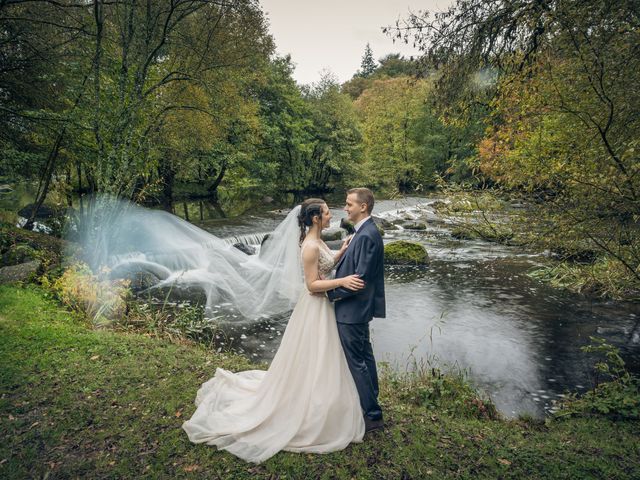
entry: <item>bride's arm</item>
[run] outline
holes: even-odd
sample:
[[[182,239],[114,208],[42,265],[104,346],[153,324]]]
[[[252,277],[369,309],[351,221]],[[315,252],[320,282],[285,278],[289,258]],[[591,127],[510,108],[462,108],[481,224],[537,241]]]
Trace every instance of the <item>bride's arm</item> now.
[[[308,290],[313,293],[320,293],[340,287],[355,291],[364,288],[364,282],[356,275],[352,275],[338,279],[326,280],[319,279],[318,263],[320,254],[318,245],[311,244],[305,247],[302,254],[305,282]]]

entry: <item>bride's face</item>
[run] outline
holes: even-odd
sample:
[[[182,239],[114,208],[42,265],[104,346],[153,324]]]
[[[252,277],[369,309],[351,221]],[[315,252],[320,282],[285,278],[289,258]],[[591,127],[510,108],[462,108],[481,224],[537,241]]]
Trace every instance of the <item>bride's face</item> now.
[[[322,211],[320,219],[320,225],[321,229],[325,229],[330,227],[330,221],[332,217],[331,213],[327,205],[323,203],[322,207]]]

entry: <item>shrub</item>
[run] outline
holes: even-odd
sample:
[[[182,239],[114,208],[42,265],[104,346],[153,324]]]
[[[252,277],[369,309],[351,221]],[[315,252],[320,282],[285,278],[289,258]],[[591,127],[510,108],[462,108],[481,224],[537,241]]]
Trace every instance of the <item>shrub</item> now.
[[[127,309],[126,300],[129,295],[128,282],[122,281],[100,280],[85,263],[77,263],[65,269],[61,276],[54,281],[50,286],[62,303],[91,321],[97,326],[106,326],[125,315]]]
[[[617,348],[602,339],[590,337],[593,343],[581,348],[585,352],[595,352],[603,355],[604,359],[595,364],[595,369],[599,377],[603,375],[609,380],[598,384],[594,389],[579,397],[573,393],[560,404],[560,409],[555,417],[590,414],[598,414],[620,419],[640,419],[640,379],[632,375],[626,368],[624,360],[620,356]]]

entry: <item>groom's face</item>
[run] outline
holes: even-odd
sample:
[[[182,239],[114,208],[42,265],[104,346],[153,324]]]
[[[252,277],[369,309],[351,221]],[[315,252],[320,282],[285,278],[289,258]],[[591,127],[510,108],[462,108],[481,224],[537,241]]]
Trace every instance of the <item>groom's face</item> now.
[[[346,202],[344,210],[347,214],[347,219],[351,222],[355,224],[357,223],[368,215],[367,210],[367,205],[359,201],[357,194],[353,193],[347,195]]]

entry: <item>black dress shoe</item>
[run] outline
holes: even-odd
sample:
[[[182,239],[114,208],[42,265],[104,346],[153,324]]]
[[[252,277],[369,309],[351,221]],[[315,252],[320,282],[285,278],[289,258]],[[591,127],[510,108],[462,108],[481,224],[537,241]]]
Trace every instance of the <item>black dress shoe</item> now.
[[[366,417],[364,417],[365,423],[365,433],[372,432],[370,431],[380,430],[384,428],[384,422],[382,418],[376,420],[372,420]]]

